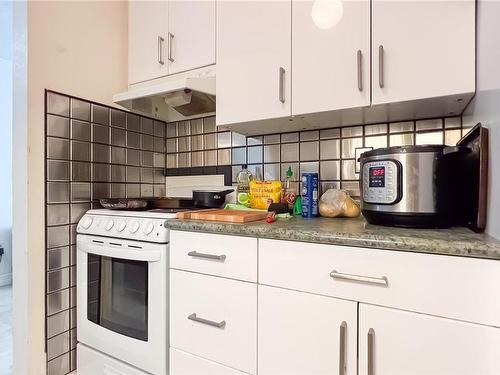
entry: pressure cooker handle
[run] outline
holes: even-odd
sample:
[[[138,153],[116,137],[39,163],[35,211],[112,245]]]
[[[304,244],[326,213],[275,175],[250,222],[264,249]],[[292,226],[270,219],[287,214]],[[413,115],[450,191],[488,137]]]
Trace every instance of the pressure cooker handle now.
[[[215,193],[222,196],[225,196],[235,191],[233,190],[235,189],[227,189],[229,190],[225,190]]]
[[[470,147],[462,146],[448,146],[443,149],[443,155],[464,155],[468,154],[472,152],[472,150]]]

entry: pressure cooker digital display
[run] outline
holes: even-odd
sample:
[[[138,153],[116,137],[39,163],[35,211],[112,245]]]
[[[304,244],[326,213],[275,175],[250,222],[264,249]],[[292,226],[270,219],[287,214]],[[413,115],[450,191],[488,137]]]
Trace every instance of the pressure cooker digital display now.
[[[362,163],[362,178],[361,176],[362,184],[362,198],[364,203],[377,204],[394,204],[398,199],[401,189],[398,182],[400,178],[400,168],[399,168],[396,160],[385,160],[372,160]]]
[[[369,187],[385,187],[385,167],[381,166],[383,167],[370,167],[369,170]]]

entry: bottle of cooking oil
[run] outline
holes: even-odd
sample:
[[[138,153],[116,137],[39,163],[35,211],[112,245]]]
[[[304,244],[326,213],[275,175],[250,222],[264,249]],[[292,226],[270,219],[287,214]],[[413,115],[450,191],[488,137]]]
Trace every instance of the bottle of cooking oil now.
[[[244,164],[241,171],[237,175],[236,179],[237,183],[237,203],[246,207],[250,207],[250,194],[249,196],[250,188],[250,183],[253,179],[251,172],[247,169],[247,165]]]

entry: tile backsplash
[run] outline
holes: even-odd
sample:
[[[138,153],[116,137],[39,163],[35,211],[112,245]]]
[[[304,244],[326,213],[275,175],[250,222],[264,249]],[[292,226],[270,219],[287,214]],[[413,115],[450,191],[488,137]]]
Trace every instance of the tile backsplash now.
[[[76,369],[76,227],[79,220],[88,209],[98,205],[98,198],[115,197],[140,197],[163,196],[165,191],[164,173],[165,167],[165,123],[95,103],[53,92],[46,91],[46,239],[46,309],[47,375],[62,375]]]
[[[359,196],[358,177],[358,165],[356,161],[361,153],[372,148],[392,146],[422,144],[455,144],[468,129],[463,129],[461,117],[454,117],[365,125],[355,125],[341,128],[335,127],[325,129],[247,137],[237,133],[216,129],[214,116],[206,118],[166,124],[166,159],[167,171],[177,168],[214,166],[219,165],[231,165],[233,183],[242,164],[247,164],[254,177],[261,179],[282,179],[290,165],[294,173],[294,180],[298,184],[302,172],[319,172],[322,190],[333,187],[346,189],[354,196]]]

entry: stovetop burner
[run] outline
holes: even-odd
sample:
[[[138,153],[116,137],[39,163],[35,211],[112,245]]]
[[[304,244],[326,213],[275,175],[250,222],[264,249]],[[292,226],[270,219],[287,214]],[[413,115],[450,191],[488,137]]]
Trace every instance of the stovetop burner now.
[[[162,197],[160,198],[122,198],[100,199],[101,206],[106,209],[125,211],[155,211],[159,213],[172,213],[182,211],[200,209],[195,207],[192,199],[180,197]]]
[[[164,208],[150,209],[146,210],[146,212],[159,213],[173,213],[189,211],[196,210],[200,210],[205,208],[197,207],[185,207],[183,208]]]

